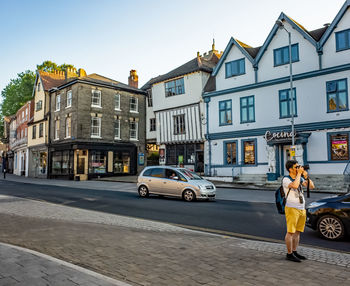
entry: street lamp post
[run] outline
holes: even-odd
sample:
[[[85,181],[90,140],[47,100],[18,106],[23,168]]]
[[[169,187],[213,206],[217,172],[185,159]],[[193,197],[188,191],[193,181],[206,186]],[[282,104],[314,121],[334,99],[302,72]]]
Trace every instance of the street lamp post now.
[[[287,33],[288,34],[289,46],[289,56],[290,76],[290,104],[291,118],[292,138],[292,144],[293,158],[294,160],[295,152],[295,140],[294,121],[294,102],[293,89],[292,70],[292,60],[291,41],[291,34],[285,27],[282,21],[281,20],[277,20],[276,23],[280,29],[284,29]]]

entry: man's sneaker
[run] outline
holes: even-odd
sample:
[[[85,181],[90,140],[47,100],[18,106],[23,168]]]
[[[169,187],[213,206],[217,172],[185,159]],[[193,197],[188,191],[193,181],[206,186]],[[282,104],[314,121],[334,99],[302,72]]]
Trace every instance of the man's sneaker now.
[[[287,260],[295,262],[300,262],[302,261],[293,254],[294,253],[288,254],[287,252],[286,259]]]
[[[293,251],[294,256],[301,260],[306,260],[308,259],[304,256],[297,253],[297,251]]]

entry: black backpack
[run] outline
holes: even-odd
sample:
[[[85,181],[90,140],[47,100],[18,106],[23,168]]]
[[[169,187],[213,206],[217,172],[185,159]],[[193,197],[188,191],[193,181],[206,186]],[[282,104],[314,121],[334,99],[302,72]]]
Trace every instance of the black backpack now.
[[[286,201],[290,191],[290,188],[287,194],[287,196],[285,196],[283,185],[283,179],[286,177],[291,178],[289,179],[293,180],[290,176],[286,176],[282,178],[281,186],[275,191],[275,200],[277,209],[279,214],[285,214],[285,209]]]

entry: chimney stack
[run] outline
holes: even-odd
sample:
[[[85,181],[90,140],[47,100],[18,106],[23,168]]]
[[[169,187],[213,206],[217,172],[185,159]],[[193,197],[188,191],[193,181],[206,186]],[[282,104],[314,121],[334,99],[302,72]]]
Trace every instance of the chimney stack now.
[[[130,76],[128,78],[128,85],[135,88],[138,88],[138,76],[136,70],[131,70],[130,72]]]

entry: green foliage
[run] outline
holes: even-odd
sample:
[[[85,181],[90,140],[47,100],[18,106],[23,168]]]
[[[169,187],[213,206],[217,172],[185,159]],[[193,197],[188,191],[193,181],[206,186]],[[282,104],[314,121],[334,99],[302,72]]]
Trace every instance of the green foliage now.
[[[15,79],[12,79],[8,85],[2,90],[1,94],[2,100],[0,116],[9,116],[15,114],[21,106],[23,106],[26,102],[32,98],[32,94],[35,78],[34,72],[28,70],[17,75],[19,76]]]
[[[37,70],[40,70],[48,72],[59,71],[64,71],[68,69],[69,68],[75,68],[74,65],[68,64],[57,65],[57,64],[51,61],[44,61],[41,65],[37,65]]]

